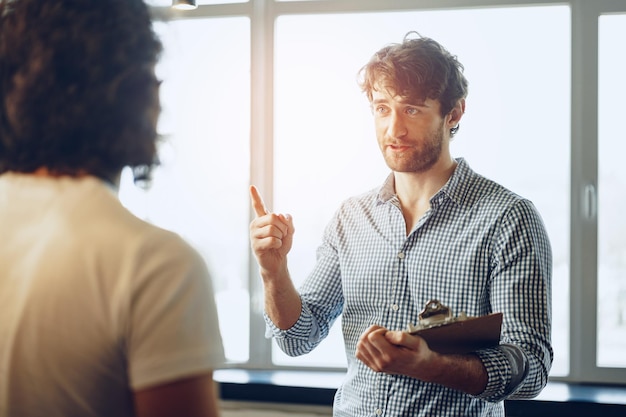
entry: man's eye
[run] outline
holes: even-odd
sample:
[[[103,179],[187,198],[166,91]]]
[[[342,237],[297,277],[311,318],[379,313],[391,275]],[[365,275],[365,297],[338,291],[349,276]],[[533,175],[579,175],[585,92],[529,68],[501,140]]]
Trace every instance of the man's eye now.
[[[373,110],[378,114],[386,114],[388,111],[388,109],[384,106],[378,106]]]
[[[418,108],[412,107],[410,107],[406,109],[406,113],[409,115],[416,115],[420,112]]]

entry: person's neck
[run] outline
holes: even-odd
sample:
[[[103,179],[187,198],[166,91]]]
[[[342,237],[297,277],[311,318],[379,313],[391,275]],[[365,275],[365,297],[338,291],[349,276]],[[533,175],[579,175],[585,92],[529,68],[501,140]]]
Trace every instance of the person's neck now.
[[[60,177],[61,175],[54,173],[51,171],[46,167],[40,167],[31,173],[31,175],[39,177]]]
[[[395,186],[395,191],[400,203],[401,208],[404,216],[407,229],[407,235],[411,232],[419,220],[430,207],[430,200],[447,182],[455,170],[457,163],[451,156],[438,161],[434,166],[423,172],[394,172]]]
[[[46,167],[40,167],[31,173],[30,175],[41,177],[58,178],[62,177],[81,178],[91,175],[85,171],[80,171],[76,174],[61,174],[51,171]],[[109,178],[100,178],[115,189],[116,191],[119,190],[121,175],[121,171]]]

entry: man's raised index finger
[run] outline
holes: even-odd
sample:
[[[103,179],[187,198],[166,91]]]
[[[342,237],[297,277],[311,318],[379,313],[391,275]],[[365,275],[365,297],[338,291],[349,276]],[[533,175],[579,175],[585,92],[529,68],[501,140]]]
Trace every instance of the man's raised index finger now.
[[[258,217],[263,216],[269,213],[257,188],[253,184],[250,187],[250,194],[253,208],[257,216]]]

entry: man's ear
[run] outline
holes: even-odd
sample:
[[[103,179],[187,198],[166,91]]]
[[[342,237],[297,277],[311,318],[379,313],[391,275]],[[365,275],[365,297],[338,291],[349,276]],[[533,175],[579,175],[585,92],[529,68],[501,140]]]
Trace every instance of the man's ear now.
[[[465,111],[465,99],[460,99],[453,108],[448,114],[447,119],[447,123],[450,129],[456,127],[459,123]]]

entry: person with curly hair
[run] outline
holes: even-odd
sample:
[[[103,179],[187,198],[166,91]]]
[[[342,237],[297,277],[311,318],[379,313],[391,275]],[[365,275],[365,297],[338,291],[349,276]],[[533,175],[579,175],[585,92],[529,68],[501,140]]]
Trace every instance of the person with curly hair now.
[[[268,332],[287,355],[304,355],[317,347],[340,315],[348,367],[346,376],[335,396],[333,411],[335,417],[393,416],[450,417],[504,416],[504,399],[535,397],[546,385],[554,353],[550,342],[552,253],[545,227],[533,203],[473,171],[464,158],[452,158],[449,145],[465,112],[468,86],[460,61],[435,40],[409,32],[401,43],[388,45],[376,52],[360,72],[360,86],[370,103],[378,146],[390,173],[380,187],[344,200],[324,231],[315,266],[300,288],[295,289],[286,260],[293,243],[294,223],[290,215],[268,212],[256,187],[249,189],[256,216],[250,224],[250,241],[259,265],[265,296],[265,316]],[[429,304],[447,306],[447,311],[474,317],[503,314],[500,344],[461,347],[457,345],[441,347],[408,330],[418,322]]]
[[[130,166],[137,182],[149,181],[152,169],[157,165],[157,122],[160,110],[159,83],[154,71],[163,47],[154,31],[149,11],[143,0],[0,0],[0,228],[3,236],[0,253],[0,417],[141,416],[218,416],[218,399],[212,372],[225,361],[210,274],[201,255],[178,235],[138,219],[122,206],[117,195],[121,171]]]

